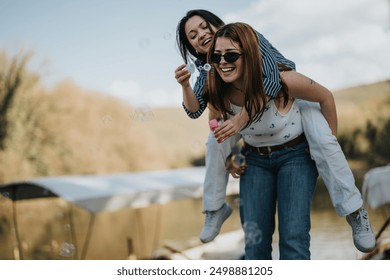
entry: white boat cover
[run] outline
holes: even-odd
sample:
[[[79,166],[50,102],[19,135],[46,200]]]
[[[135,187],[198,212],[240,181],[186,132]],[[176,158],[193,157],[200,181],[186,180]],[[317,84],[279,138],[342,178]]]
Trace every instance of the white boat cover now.
[[[390,203],[390,165],[386,165],[388,166],[374,168],[369,171],[365,174],[364,180],[362,188],[363,198],[365,202],[372,208],[375,209],[386,204]]]
[[[19,187],[33,187],[48,190],[57,196],[86,210],[94,213],[104,211],[115,211],[124,208],[142,208],[152,204],[164,204],[174,200],[189,198],[198,198],[202,196],[205,167],[194,167],[168,170],[102,175],[65,176],[36,178],[26,181],[16,182],[0,185],[0,193]],[[230,177],[227,194],[237,194],[238,190],[239,180]],[[42,190],[33,198],[40,197],[44,197]]]

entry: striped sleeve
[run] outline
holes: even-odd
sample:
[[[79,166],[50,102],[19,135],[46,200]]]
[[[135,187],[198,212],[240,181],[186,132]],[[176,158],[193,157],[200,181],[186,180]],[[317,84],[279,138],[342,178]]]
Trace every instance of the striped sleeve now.
[[[282,87],[279,73],[278,64],[283,64],[287,66],[292,69],[295,69],[295,63],[287,59],[275,48],[271,44],[262,34],[258,33],[259,39],[259,43],[262,56],[263,78],[264,88],[268,96],[272,97],[276,97]]]
[[[193,89],[194,94],[199,103],[199,108],[196,112],[192,112],[188,110],[185,106],[183,101],[182,105],[186,113],[190,118],[195,119],[201,116],[202,114],[205,110],[207,106],[207,104],[202,95],[203,88],[206,83],[207,77],[207,71],[206,71],[202,69],[198,71],[200,72]]]

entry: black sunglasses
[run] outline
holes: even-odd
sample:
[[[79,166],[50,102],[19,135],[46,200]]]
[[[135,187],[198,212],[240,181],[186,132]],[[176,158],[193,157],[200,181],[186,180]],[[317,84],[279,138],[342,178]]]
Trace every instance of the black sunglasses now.
[[[212,63],[220,63],[221,59],[222,55],[227,63],[232,63],[238,60],[239,58],[242,54],[235,52],[228,52],[223,55],[215,53],[211,54],[210,58]]]

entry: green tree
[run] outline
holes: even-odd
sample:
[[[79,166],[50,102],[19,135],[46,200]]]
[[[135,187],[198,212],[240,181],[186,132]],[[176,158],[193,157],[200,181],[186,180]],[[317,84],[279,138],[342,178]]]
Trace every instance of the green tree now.
[[[368,138],[371,144],[371,148],[369,152],[374,158],[371,160],[377,165],[382,165],[386,164],[390,162],[390,119],[386,121],[385,121],[383,125],[379,128],[378,127],[375,134],[373,138]]]
[[[0,55],[0,150],[5,150],[5,141],[9,133],[9,123],[10,125],[9,115],[16,97],[20,90],[22,86],[26,72],[26,66],[32,54],[26,54],[18,55],[10,59],[8,57],[6,53],[2,52]]]

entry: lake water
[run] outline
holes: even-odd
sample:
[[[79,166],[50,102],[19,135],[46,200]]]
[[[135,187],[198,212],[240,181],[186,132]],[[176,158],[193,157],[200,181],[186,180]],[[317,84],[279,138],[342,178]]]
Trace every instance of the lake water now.
[[[115,259],[125,259],[131,256],[139,258],[159,257],[165,255],[177,259],[237,259],[243,254],[243,236],[239,219],[238,203],[236,197],[232,196],[227,199],[234,209],[232,216],[223,225],[221,234],[214,241],[203,246],[198,237],[203,223],[202,204],[200,199],[192,199],[176,201],[165,205],[156,205],[147,209],[126,209],[116,212],[99,213],[91,219],[91,215],[80,209],[76,209],[63,200],[55,198],[31,200],[14,203],[4,198],[0,199],[0,259]],[[364,255],[356,250],[353,244],[351,228],[344,218],[338,216],[333,208],[329,205],[328,196],[316,195],[312,211],[311,250],[313,260],[354,260],[359,259]],[[384,221],[383,213],[378,210],[370,210],[370,217],[374,232],[378,232]],[[273,249],[273,258],[278,260],[278,235],[275,231]],[[384,236],[390,236],[390,229],[386,229]],[[13,215],[15,209],[17,215]],[[17,223],[17,232],[15,227]]]
[[[350,227],[344,218],[337,216],[333,209],[328,210],[312,211],[311,249],[311,258],[314,260],[355,260],[363,258],[364,254],[357,250],[353,244],[352,231]],[[241,229],[236,229],[238,230],[226,232],[217,237],[215,241],[208,244],[204,245],[185,251],[185,254],[176,254],[173,258],[180,259],[238,259],[243,253],[243,234]],[[379,230],[383,222],[382,214],[376,211],[371,213],[371,219],[374,232]],[[273,250],[273,259],[279,259],[278,246],[278,235],[276,230],[274,235]],[[389,228],[383,235],[390,236]]]
[[[314,260],[354,260],[363,258],[364,254],[357,250],[353,243],[352,230],[345,218],[338,216],[331,204],[329,197],[325,188],[320,186],[317,190],[314,199],[311,214],[311,258]],[[187,257],[176,255],[177,258],[206,259],[234,259],[243,254],[243,233],[241,229],[239,218],[238,203],[236,197],[230,197],[229,203],[233,206],[234,210],[233,214],[225,223],[222,228],[223,234],[210,244],[204,245],[192,250],[187,250]],[[375,234],[379,231],[384,222],[390,215],[390,207],[375,210],[368,209],[373,230]],[[273,259],[279,259],[277,224],[274,236],[273,251]],[[192,234],[198,234],[202,221],[191,229]],[[390,226],[382,235],[382,237],[390,238]],[[193,236],[193,242],[198,241],[198,235]]]

